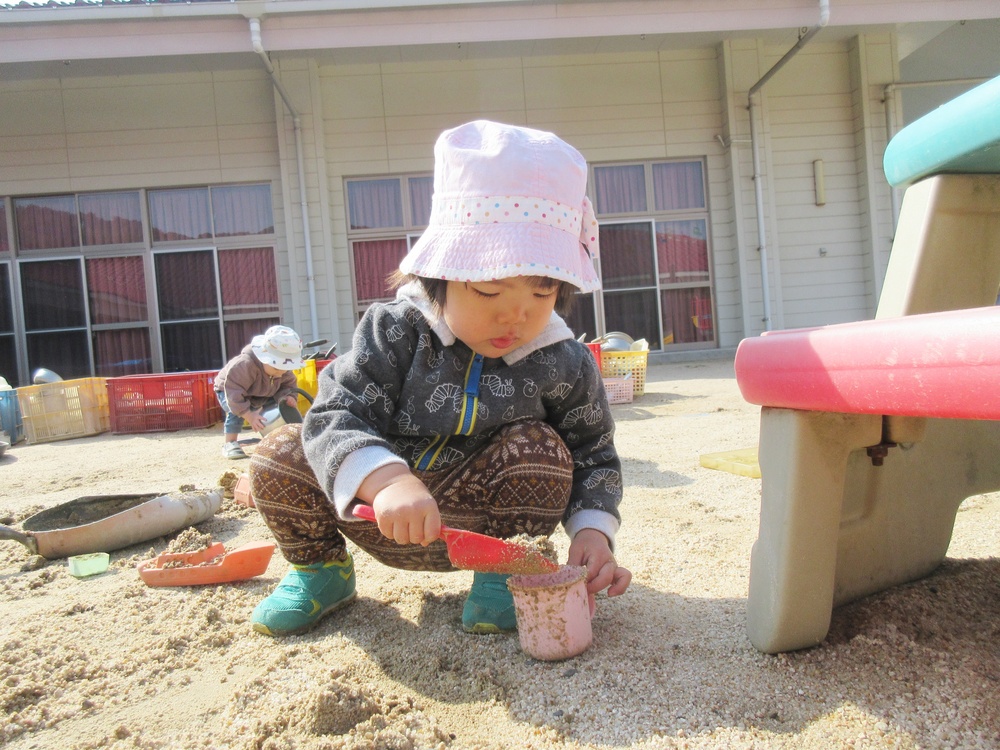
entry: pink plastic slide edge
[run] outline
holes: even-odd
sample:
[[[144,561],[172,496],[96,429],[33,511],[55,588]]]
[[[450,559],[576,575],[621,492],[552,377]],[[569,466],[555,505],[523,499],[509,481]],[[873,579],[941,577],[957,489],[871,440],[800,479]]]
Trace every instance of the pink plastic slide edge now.
[[[738,385],[745,400],[756,405],[803,410],[942,418],[1000,420],[1000,307],[988,307],[774,332],[743,340],[736,351],[735,368]]]

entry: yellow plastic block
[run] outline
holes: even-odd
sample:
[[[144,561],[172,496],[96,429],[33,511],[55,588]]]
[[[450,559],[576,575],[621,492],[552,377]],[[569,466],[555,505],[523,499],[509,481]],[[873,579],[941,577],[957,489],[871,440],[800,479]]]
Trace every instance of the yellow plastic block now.
[[[700,465],[706,468],[726,471],[735,474],[759,479],[761,475],[758,460],[758,449],[754,447],[732,451],[706,454],[700,454]]]

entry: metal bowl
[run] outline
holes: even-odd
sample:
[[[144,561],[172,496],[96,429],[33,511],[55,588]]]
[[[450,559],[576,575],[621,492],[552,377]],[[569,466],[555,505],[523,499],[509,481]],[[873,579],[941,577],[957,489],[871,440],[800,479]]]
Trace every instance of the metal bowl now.
[[[38,384],[47,384],[62,381],[63,379],[60,375],[46,368],[38,368],[33,375],[33,383]]]
[[[279,427],[285,424],[292,423],[300,423],[303,421],[301,415],[297,409],[282,401],[280,404],[272,404],[268,407],[262,410],[261,415],[264,421],[264,425],[258,434],[265,436]]]
[[[625,333],[616,331],[607,333],[597,340],[600,341],[602,351],[609,351],[614,352],[625,351],[629,351],[634,340],[632,337]]]

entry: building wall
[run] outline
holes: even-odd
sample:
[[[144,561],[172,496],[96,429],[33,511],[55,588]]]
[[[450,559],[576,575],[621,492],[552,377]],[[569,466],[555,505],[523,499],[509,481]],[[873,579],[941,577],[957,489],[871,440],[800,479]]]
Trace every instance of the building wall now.
[[[441,130],[481,116],[551,130],[579,148],[590,163],[682,157],[707,158],[719,346],[726,348],[763,329],[754,193],[745,93],[786,50],[764,48],[751,38],[728,46],[660,52],[359,65],[324,65],[319,70],[327,144],[332,230],[337,271],[341,331],[353,328],[343,192],[343,177],[432,170],[432,143]],[[873,260],[868,193],[884,194],[884,187],[865,185],[870,170],[859,169],[857,149],[871,116],[860,108],[852,74],[857,44],[819,44],[805,48],[761,92],[762,141],[772,304],[772,328],[818,325],[870,317],[875,307],[872,265],[884,265],[884,256]],[[827,203],[814,205],[813,161],[824,160]]]
[[[315,291],[316,333],[348,347],[354,324],[343,187],[343,177],[431,171],[433,142],[441,130],[480,116],[552,130],[577,146],[591,163],[685,157],[706,158],[719,344],[726,349],[763,330],[755,203],[747,114],[747,91],[785,51],[745,37],[718,46],[664,51],[340,65],[307,56],[275,58],[275,68],[298,114],[298,127],[258,60],[228,71],[77,77],[0,83],[0,195],[269,180],[273,186],[283,317],[309,338],[313,333],[309,288]],[[809,326],[871,316],[887,255],[888,190],[880,181],[881,83],[893,80],[889,39],[859,37],[851,43],[809,44],[761,91],[759,109],[773,327]],[[301,142],[313,272],[308,278],[296,137]],[[812,162],[824,159],[828,203],[820,208],[813,200]]]
[[[50,79],[4,83],[0,120],[0,194],[29,194],[277,179],[277,154],[274,141],[275,117],[270,84],[257,68],[244,71]]]
[[[320,72],[328,141],[327,152],[335,244],[342,249],[346,271],[346,222],[343,195],[343,177],[433,170],[433,143],[442,130],[480,117],[551,130],[578,148],[590,163],[708,156],[708,186],[717,287],[727,290],[725,305],[730,317],[718,323],[727,346],[735,346],[742,326],[733,324],[735,279],[735,245],[731,225],[731,186],[722,148],[716,137],[722,126],[718,49],[700,48],[677,52],[517,58],[382,65],[324,66]],[[344,277],[341,323],[342,330],[351,324],[349,276]]]

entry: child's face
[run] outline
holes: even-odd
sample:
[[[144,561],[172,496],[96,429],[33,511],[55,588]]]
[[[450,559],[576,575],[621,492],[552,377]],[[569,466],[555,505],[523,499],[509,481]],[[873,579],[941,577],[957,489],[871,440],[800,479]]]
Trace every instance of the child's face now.
[[[443,311],[445,321],[458,338],[475,352],[486,357],[499,357],[531,341],[541,333],[549,321],[555,306],[559,287],[558,282],[540,285],[535,278],[514,277],[495,281],[477,282],[461,282],[449,281]]]
[[[261,363],[264,370],[267,375],[271,377],[279,377],[283,375],[285,371],[279,369],[265,363]]]

